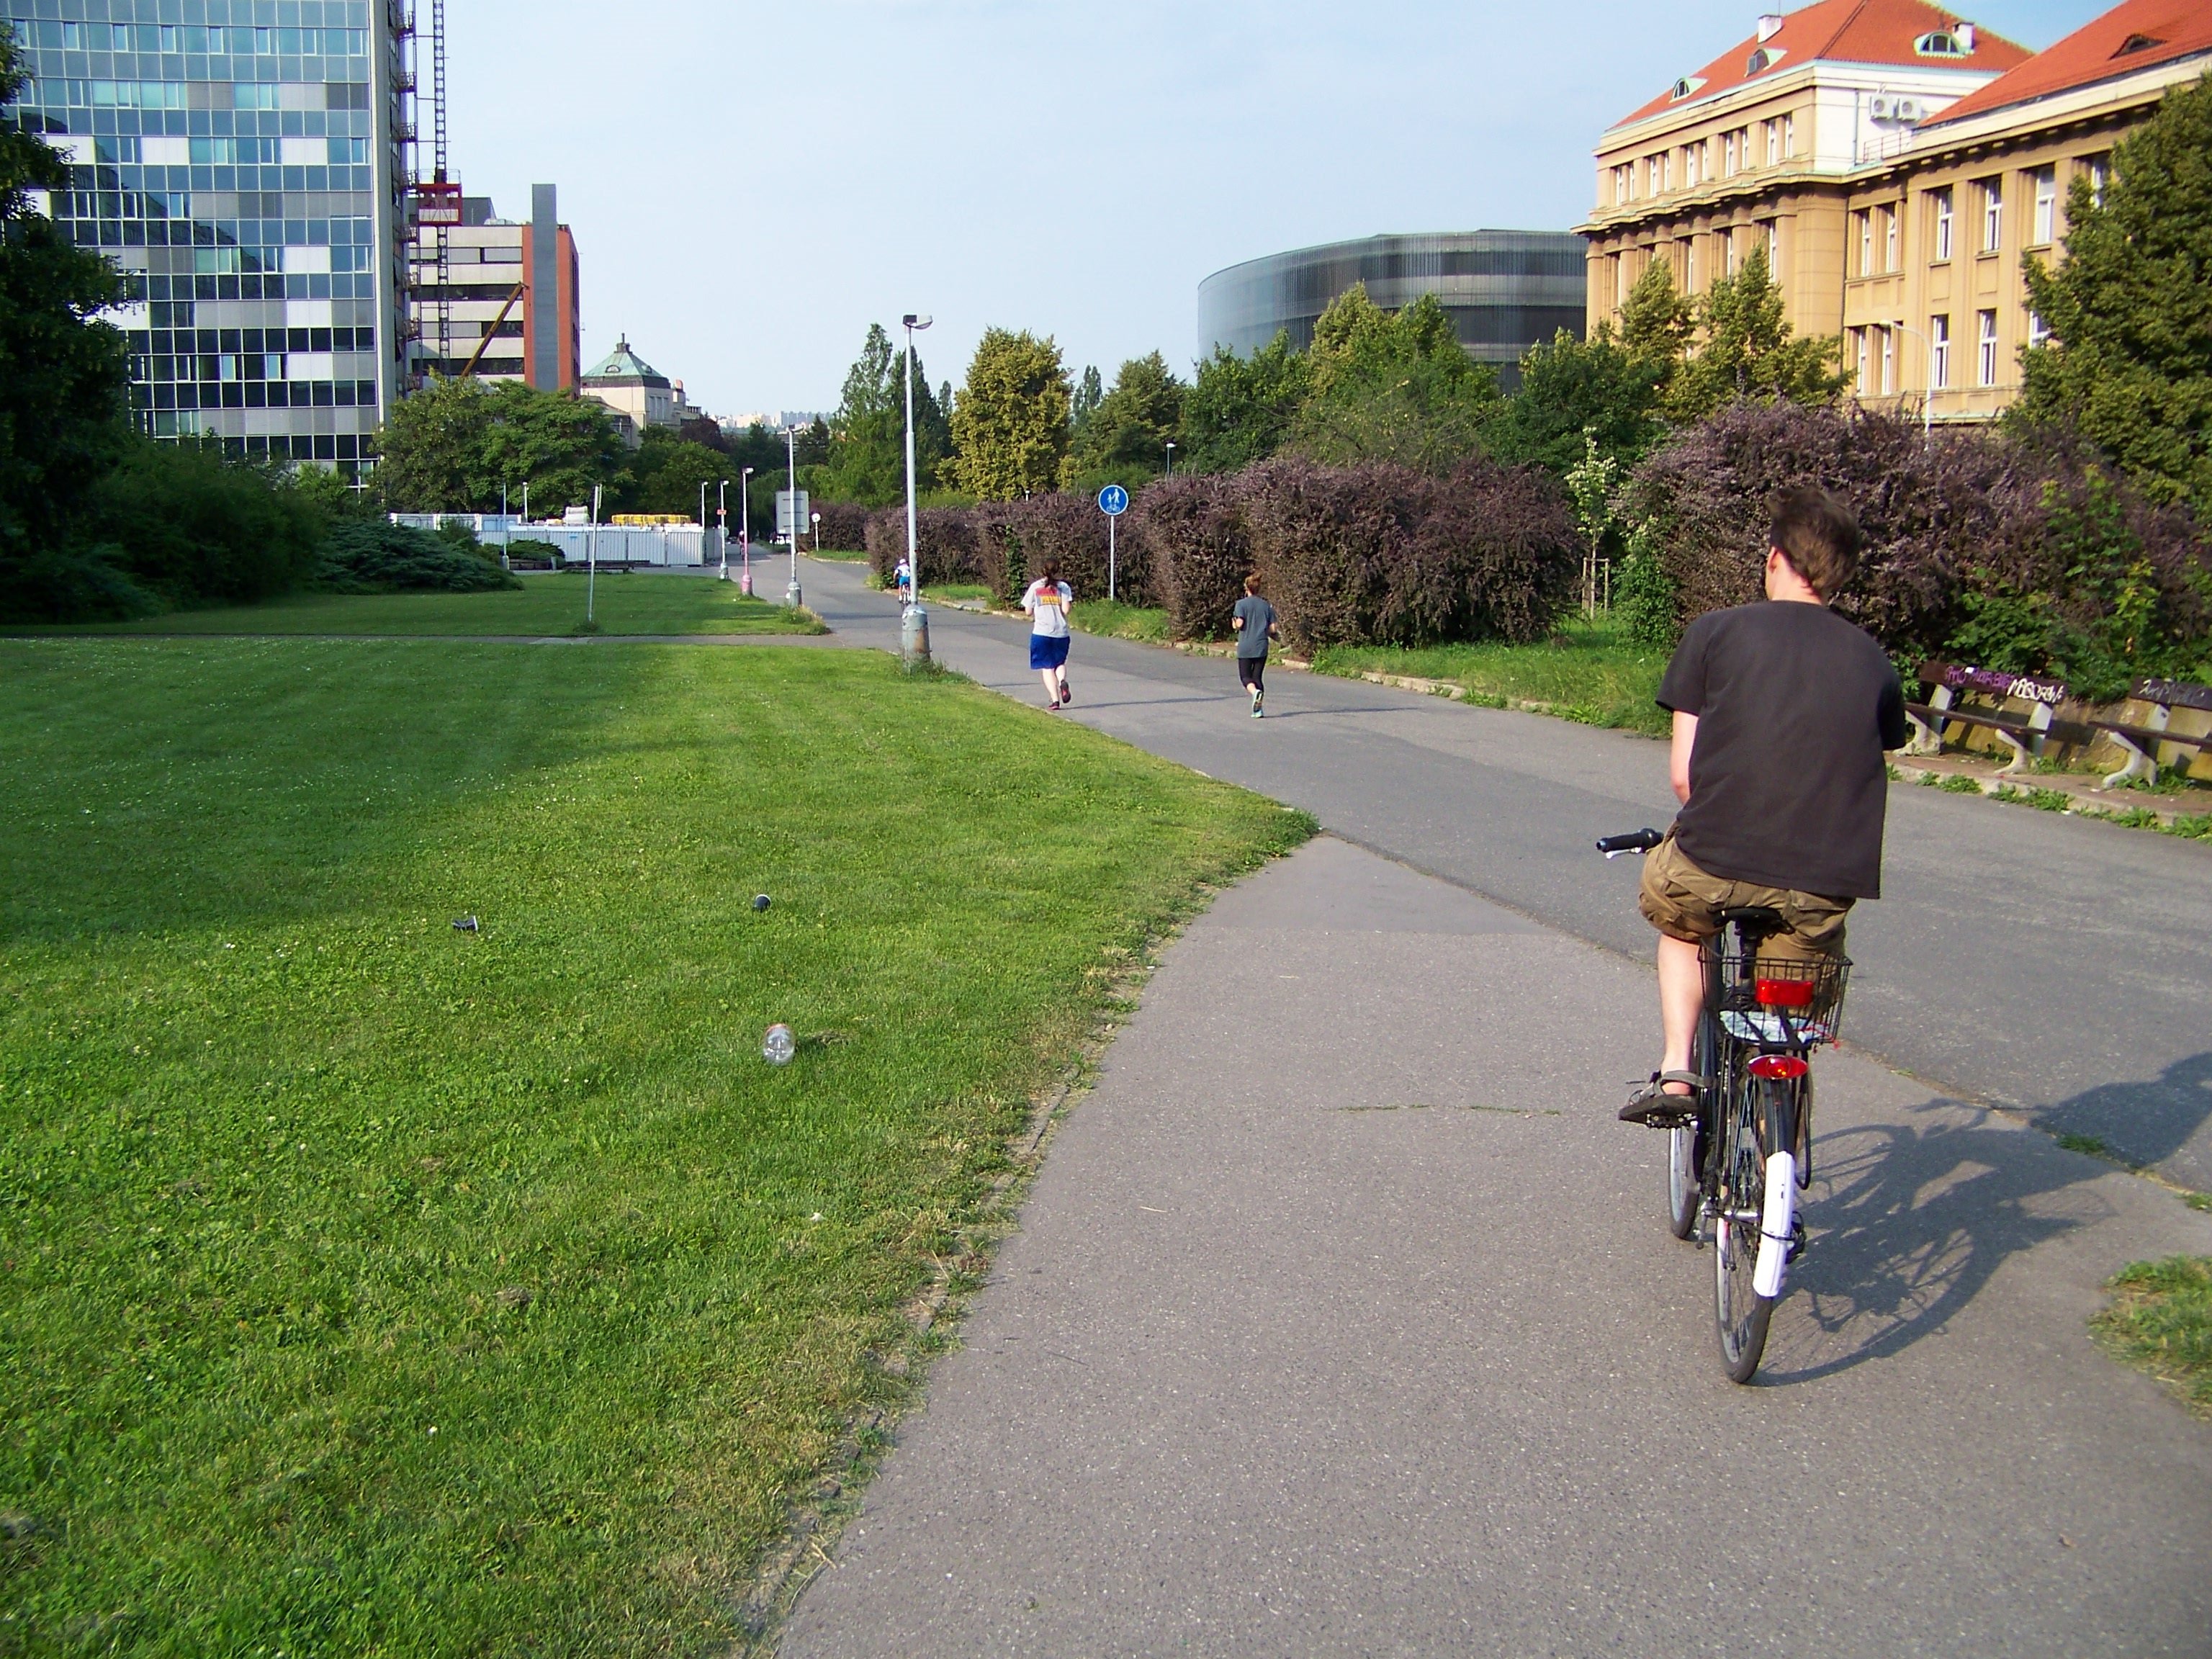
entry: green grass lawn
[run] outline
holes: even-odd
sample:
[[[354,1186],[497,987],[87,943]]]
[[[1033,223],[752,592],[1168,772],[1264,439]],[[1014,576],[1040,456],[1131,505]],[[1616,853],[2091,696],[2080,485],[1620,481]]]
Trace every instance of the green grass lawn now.
[[[1374,672],[1457,683],[1481,700],[1550,703],[1553,712],[1591,724],[1662,734],[1669,729],[1668,716],[1651,701],[1670,653],[1630,641],[1609,617],[1589,623],[1577,617],[1551,641],[1525,647],[1497,643],[1459,644],[1419,649],[1382,647],[1328,647],[1320,653],[1314,665],[1321,672],[1352,676]]]
[[[1170,638],[1167,611],[1163,608],[1135,606],[1117,601],[1094,598],[1081,600],[1071,610],[1070,619],[1074,628],[1094,635],[1124,638],[1157,644],[1167,644]]]
[[[475,593],[297,594],[251,606],[176,612],[130,622],[56,629],[9,629],[8,634],[114,634],[462,635],[561,635],[579,632],[585,619],[586,577],[581,574],[524,574],[520,589]],[[602,634],[817,634],[825,630],[810,613],[795,617],[781,605],[739,595],[735,582],[672,573],[600,573],[592,609]]]
[[[585,1655],[699,1653],[732,1636],[733,1589],[860,1411],[905,1389],[880,1361],[911,1341],[902,1309],[1005,1164],[1004,1140],[1094,1028],[1122,969],[1202,891],[1303,836],[1303,817],[946,677],[908,677],[881,653],[635,647],[578,653],[447,641],[0,641],[0,1372],[9,1378],[0,1457],[0,1652],[33,1654]],[[760,1059],[763,1028],[781,1019],[803,1039],[786,1070]]]
[[[2123,1270],[2107,1286],[2115,1293],[2113,1304],[2094,1322],[2098,1335],[2116,1355],[2154,1374],[2172,1384],[2198,1413],[2212,1417],[2212,1258],[2177,1256],[2157,1262],[2137,1262]]]

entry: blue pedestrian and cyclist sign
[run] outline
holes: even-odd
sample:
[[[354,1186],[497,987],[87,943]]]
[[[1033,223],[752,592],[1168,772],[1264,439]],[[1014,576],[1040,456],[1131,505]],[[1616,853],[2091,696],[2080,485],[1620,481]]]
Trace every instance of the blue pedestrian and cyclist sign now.
[[[1129,501],[1127,489],[1118,484],[1109,484],[1100,490],[1097,504],[1109,520],[1109,600],[1115,598],[1116,556],[1115,544],[1115,520],[1127,510]]]

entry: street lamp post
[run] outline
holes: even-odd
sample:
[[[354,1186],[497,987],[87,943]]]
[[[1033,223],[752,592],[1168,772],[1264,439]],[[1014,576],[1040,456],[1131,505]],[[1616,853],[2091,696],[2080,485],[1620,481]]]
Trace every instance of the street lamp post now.
[[[749,481],[756,469],[749,466],[742,469],[740,480],[741,531],[740,535],[741,558],[740,592],[750,598],[754,591],[750,566],[749,521]]]
[[[1932,434],[1932,402],[1936,389],[1935,373],[1936,367],[1932,344],[1923,332],[1899,320],[1891,325],[1897,330],[1911,335],[1921,342],[1926,365],[1925,386],[1923,396],[1923,445],[1931,440]]]
[[[703,538],[705,525],[705,497],[708,482],[702,478],[700,487],[699,507],[697,522],[701,525],[702,535],[702,565],[703,563]]]
[[[503,481],[501,486],[501,563],[503,568],[511,569],[509,550],[511,532],[508,508],[508,484]]]
[[[787,605],[794,610],[804,605],[799,574],[799,552],[795,458],[795,438],[798,428],[795,424],[787,427],[787,486],[789,507],[788,529],[791,548],[791,575],[787,594]]]
[[[587,604],[586,623],[592,624],[595,619],[595,592],[597,534],[601,503],[601,486],[593,484],[592,507],[587,551]]]
[[[1165,476],[1169,478],[1172,478],[1172,458],[1173,451],[1176,446],[1174,441],[1170,441],[1165,443],[1166,455],[1166,468]]]
[[[718,550],[720,556],[720,580],[727,580],[726,540],[726,488],[729,479],[719,480],[717,489],[717,512]]]
[[[907,313],[902,319],[906,335],[904,372],[904,445],[908,598],[902,619],[902,655],[910,664],[928,661],[930,655],[927,614],[923,609],[918,552],[915,437],[913,407],[913,383],[915,356],[914,337],[916,331],[927,329],[934,319],[927,314]]]

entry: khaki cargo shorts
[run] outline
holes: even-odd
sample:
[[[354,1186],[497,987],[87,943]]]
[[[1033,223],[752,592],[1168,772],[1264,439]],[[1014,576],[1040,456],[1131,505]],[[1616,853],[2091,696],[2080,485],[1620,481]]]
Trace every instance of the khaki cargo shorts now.
[[[1767,941],[1760,954],[1796,960],[1813,960],[1844,953],[1846,918],[1854,901],[1720,878],[1701,869],[1682,852],[1670,831],[1665,842],[1644,859],[1638,908],[1661,933],[1690,942],[1702,942],[1719,932],[1723,908],[1766,907],[1781,913],[1790,930]]]

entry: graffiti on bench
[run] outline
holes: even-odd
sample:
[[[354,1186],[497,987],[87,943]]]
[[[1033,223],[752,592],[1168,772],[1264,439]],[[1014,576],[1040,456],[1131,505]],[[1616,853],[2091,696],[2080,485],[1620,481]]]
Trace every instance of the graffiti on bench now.
[[[2014,697],[2052,707],[2066,700],[2069,691],[2063,682],[1973,667],[1930,665],[1921,676],[1932,683],[1960,690],[1972,690],[1999,697]]]
[[[2183,681],[2159,679],[2145,679],[2136,684],[2131,693],[2133,698],[2170,707],[2212,711],[2212,687]]]

